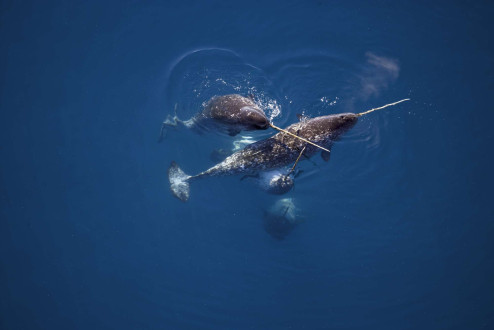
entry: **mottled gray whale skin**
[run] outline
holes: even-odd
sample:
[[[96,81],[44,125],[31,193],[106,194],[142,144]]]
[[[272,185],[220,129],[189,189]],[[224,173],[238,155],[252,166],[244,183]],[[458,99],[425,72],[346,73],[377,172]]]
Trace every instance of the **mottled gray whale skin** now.
[[[305,146],[304,156],[308,158],[319,152],[318,148],[285,133],[281,132],[271,137],[249,145],[228,157],[223,161],[205,171],[193,176],[185,174],[176,163],[172,162],[168,170],[168,174],[170,185],[173,195],[183,201],[187,201],[190,194],[190,182],[205,177],[240,174],[254,174],[271,170],[293,164]],[[322,116],[302,121],[288,126],[286,130],[326,148],[330,149],[334,141],[356,124],[358,116],[352,113],[343,113],[341,114]]]
[[[263,110],[254,102],[253,97],[245,97],[238,94],[228,94],[230,95],[216,96],[210,99],[204,106],[203,110],[189,120],[180,120],[177,116],[173,117],[169,116],[163,123],[160,138],[161,142],[166,127],[173,127],[182,126],[201,133],[212,130],[224,132],[232,136],[236,135],[242,131],[257,130],[263,130],[270,127],[269,120]]]

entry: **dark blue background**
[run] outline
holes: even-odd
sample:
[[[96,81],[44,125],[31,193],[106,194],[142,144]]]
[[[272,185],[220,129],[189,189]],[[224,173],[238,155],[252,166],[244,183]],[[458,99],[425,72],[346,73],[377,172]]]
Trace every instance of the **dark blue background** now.
[[[494,327],[494,233],[492,195],[492,127],[494,96],[493,6],[488,2],[364,1],[198,2],[83,1],[35,2],[1,1],[0,13],[0,328],[4,329],[115,329],[158,328],[245,329],[490,329]],[[193,184],[191,200],[186,205],[170,196],[165,171],[171,160],[177,160],[187,172],[195,173],[212,165],[206,154],[226,138],[210,138],[179,131],[161,144],[155,143],[160,125],[174,103],[196,105],[208,98],[192,93],[192,85],[181,73],[214,68],[226,80],[235,80],[235,65],[221,66],[226,53],[241,67],[255,67],[258,93],[281,103],[282,113],[275,121],[284,126],[296,121],[295,114],[303,110],[310,115],[364,110],[410,96],[412,102],[363,118],[348,136],[335,145],[331,161],[314,169],[309,162],[292,195],[308,219],[282,241],[273,240],[262,228],[262,213],[275,199],[233,177]],[[363,98],[357,94],[363,76],[372,77],[366,66],[369,53],[396,60],[400,67],[398,78],[382,84],[380,92]],[[320,105],[322,96],[340,100],[335,106]],[[232,91],[204,87],[209,96]],[[186,108],[187,116],[198,109]],[[198,55],[184,63],[181,58]]]

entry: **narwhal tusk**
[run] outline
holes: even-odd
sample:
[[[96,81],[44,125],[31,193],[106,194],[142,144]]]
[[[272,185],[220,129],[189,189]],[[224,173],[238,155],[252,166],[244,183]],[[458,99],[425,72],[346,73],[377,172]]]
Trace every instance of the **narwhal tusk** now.
[[[270,126],[275,129],[285,133],[301,140],[312,145],[325,151],[330,152],[329,150],[310,141],[306,139],[296,135],[288,131],[278,127],[271,123],[270,122]]]
[[[361,113],[356,114],[357,116],[361,116],[365,115],[374,111],[380,110],[385,108],[391,106],[407,101],[411,100],[407,98],[393,103],[387,104],[383,106],[376,108],[371,109]]]
[[[304,146],[300,153],[291,169],[288,173],[288,175],[292,173],[295,169],[295,168],[301,157],[306,148],[307,145],[304,145]]]

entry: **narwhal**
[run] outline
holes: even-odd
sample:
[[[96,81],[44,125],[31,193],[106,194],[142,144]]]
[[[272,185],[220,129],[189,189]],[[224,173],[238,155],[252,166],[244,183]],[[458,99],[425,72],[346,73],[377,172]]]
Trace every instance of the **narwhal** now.
[[[265,231],[273,237],[279,240],[283,240],[298,224],[305,222],[305,218],[301,213],[299,208],[295,206],[295,202],[293,198],[285,198],[277,200],[269,209],[264,212],[263,223]]]
[[[242,131],[257,130],[264,130],[270,127],[270,122],[265,113],[254,100],[253,94],[247,97],[237,94],[228,94],[230,95],[215,96],[206,102],[201,112],[187,120],[180,120],[175,113],[174,117],[169,116],[162,124],[159,141],[162,141],[166,127],[177,127],[182,126],[201,133],[209,130],[222,131],[231,136],[235,136]]]
[[[187,175],[173,160],[168,170],[168,176],[171,190],[174,196],[183,201],[188,201],[190,194],[190,182],[207,177],[241,174],[254,174],[279,168],[298,162],[302,154],[307,158],[311,157],[323,148],[321,155],[324,160],[329,160],[330,150],[334,141],[354,126],[360,117],[369,113],[409,100],[405,99],[380,107],[371,109],[361,113],[345,113],[321,116],[303,120],[289,126],[282,131],[269,138],[256,142],[233,154],[214,166],[196,175]],[[278,129],[273,123],[269,125]]]

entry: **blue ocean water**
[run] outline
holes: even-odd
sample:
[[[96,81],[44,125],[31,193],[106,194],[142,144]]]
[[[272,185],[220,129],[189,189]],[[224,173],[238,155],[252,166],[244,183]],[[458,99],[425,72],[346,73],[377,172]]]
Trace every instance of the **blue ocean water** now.
[[[0,329],[494,329],[494,217],[492,203],[492,127],[494,96],[493,5],[487,1],[283,1],[244,2],[152,1],[4,1],[0,3],[0,139]],[[212,133],[200,135],[186,130],[170,130],[162,143],[157,143],[161,122],[170,114],[189,119],[209,97],[231,93],[252,94],[279,127],[297,122],[299,112],[309,117],[345,112],[359,112],[409,97],[411,101],[362,117],[354,128],[334,144],[328,164],[318,157],[300,162],[301,175],[296,178],[295,189],[284,196],[272,196],[238,176],[208,179],[192,184],[190,201],[183,203],[170,194],[166,171],[172,160],[192,175],[213,165],[210,154],[214,149],[231,149],[236,138]],[[304,220],[280,240],[270,235],[263,223],[265,214],[280,198],[291,198]],[[240,134],[257,141],[275,134],[275,130]]]

